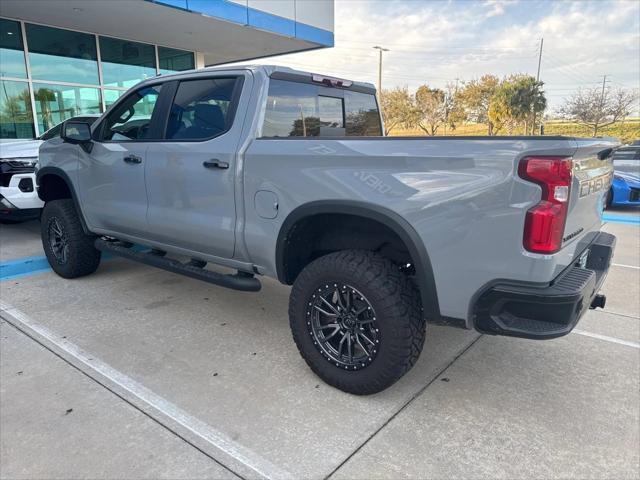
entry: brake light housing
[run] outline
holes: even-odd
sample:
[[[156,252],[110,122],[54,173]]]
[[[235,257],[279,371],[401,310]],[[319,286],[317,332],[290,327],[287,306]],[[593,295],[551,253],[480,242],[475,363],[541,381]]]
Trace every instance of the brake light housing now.
[[[536,253],[551,254],[560,251],[567,217],[572,178],[573,161],[571,157],[532,156],[523,158],[520,162],[518,168],[518,174],[522,179],[539,185],[543,189],[540,202],[528,210],[526,214],[523,238],[523,245],[526,250]]]

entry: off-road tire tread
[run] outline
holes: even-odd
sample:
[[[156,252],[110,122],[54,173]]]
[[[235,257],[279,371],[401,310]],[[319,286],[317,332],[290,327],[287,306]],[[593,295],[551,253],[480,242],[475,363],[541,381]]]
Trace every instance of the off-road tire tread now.
[[[291,292],[289,308],[289,319],[294,339],[302,356],[311,369],[327,383],[346,392],[361,395],[373,394],[383,390],[399,380],[417,361],[425,341],[425,322],[422,311],[420,297],[414,282],[389,260],[371,251],[357,250],[344,250],[320,257],[305,267],[296,280]],[[378,296],[373,304],[379,322],[386,322],[388,334],[382,337],[382,342],[387,344],[383,353],[382,346],[373,363],[360,371],[346,372],[339,369],[320,354],[307,336],[306,319],[303,313],[309,294],[323,277],[330,276],[332,271],[352,278],[352,285],[362,291],[377,292]]]
[[[44,250],[50,265],[57,274],[64,278],[70,279],[85,276],[95,272],[101,261],[101,252],[95,248],[94,243],[96,237],[92,235],[87,235],[84,231],[73,201],[69,199],[60,199],[47,202],[44,208],[41,221],[41,233]],[[66,264],[62,265],[58,263],[50,247],[48,237],[48,221],[53,216],[58,217],[68,237],[69,247],[69,258]]]

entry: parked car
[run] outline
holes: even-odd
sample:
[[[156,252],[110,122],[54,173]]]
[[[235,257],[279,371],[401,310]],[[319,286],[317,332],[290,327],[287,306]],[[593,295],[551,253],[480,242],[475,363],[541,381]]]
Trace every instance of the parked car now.
[[[43,141],[60,136],[62,122],[49,130],[34,140],[9,141],[0,143],[0,222],[9,223],[14,223],[39,217],[43,203],[38,196],[35,189],[36,185],[34,167],[38,159],[38,150]],[[71,120],[93,122],[99,115],[74,116]]]
[[[607,197],[607,206],[640,206],[640,140],[636,140],[633,144],[619,148],[613,153],[614,178]]]
[[[373,85],[270,66],[235,66],[180,73],[147,80],[122,97],[93,126],[75,121],[64,124],[62,135],[41,145],[37,174],[39,194],[45,205],[41,221],[43,246],[52,269],[66,279],[94,273],[103,251],[236,290],[258,291],[262,274],[292,286],[288,319],[298,348],[310,368],[330,385],[354,394],[372,394],[391,386],[415,364],[425,342],[425,322],[476,330],[489,334],[544,339],[568,334],[588,308],[604,307],[605,297],[597,293],[608,271],[616,237],[600,231],[602,210],[613,172],[609,152],[619,144],[612,140],[557,137],[384,137]],[[233,268],[238,273],[226,275],[204,267],[209,263]],[[131,248],[133,243],[148,247],[147,252]]]

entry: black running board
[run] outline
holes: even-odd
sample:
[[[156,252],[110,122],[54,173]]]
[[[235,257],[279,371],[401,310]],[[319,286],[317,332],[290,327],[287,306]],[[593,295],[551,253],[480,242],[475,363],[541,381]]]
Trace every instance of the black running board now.
[[[98,250],[110,253],[151,266],[224,287],[236,290],[258,292],[261,288],[261,282],[250,273],[239,272],[235,275],[223,274],[203,269],[188,263],[184,263],[149,252],[142,252],[136,251],[115,241],[108,241],[100,238],[95,241],[95,246]]]

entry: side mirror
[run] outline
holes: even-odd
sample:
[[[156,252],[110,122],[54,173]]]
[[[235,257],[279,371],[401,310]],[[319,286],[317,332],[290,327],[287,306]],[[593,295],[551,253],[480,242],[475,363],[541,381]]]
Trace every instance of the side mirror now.
[[[90,126],[88,123],[76,121],[68,121],[63,124],[61,136],[64,141],[73,144],[83,144],[91,142],[91,131]]]

